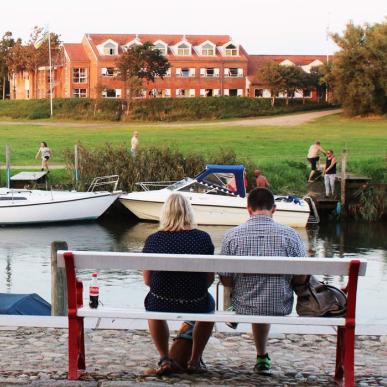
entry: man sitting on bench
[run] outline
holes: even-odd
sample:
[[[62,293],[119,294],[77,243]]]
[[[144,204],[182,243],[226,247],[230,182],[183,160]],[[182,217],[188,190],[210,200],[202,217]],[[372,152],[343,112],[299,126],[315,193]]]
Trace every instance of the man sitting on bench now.
[[[223,240],[221,254],[236,256],[273,256],[302,257],[306,255],[304,246],[297,232],[290,227],[278,224],[271,218],[275,211],[275,204],[273,194],[267,188],[256,188],[248,195],[247,209],[251,218],[245,223],[227,232]],[[237,314],[252,315],[284,316],[291,313],[293,304],[293,292],[291,284],[292,275],[243,274],[221,273],[221,280],[224,286],[233,287],[232,296],[232,305]],[[271,324],[251,324],[257,353],[256,363],[254,369],[258,374],[270,374],[271,360],[266,349],[267,340]]]

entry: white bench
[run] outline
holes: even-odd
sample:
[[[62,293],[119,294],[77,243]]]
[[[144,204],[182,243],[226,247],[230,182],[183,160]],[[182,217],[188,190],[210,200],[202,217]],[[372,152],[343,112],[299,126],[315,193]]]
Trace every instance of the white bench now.
[[[284,324],[299,325],[333,326],[337,327],[337,341],[335,379],[340,383],[344,380],[345,386],[354,386],[354,355],[356,296],[358,276],[365,276],[367,261],[354,259],[326,258],[290,258],[284,257],[222,256],[184,255],[100,252],[87,251],[58,251],[58,267],[65,267],[67,280],[69,344],[69,364],[68,379],[73,380],[78,379],[80,370],[85,370],[84,325],[84,317],[124,319],[150,319],[183,321],[187,320],[196,321]],[[75,272],[80,269],[109,270],[113,269],[130,270],[203,272],[259,273],[264,274],[305,274],[350,276],[345,290],[348,298],[346,316],[341,318],[328,318],[285,316],[255,316],[239,315],[228,312],[217,312],[213,314],[199,314],[148,312],[144,310],[120,308],[99,307],[95,310],[83,306],[83,286],[81,281],[77,280]]]

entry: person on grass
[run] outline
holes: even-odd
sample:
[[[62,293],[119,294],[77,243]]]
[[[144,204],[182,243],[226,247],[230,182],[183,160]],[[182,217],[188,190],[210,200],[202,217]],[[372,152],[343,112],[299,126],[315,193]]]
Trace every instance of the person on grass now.
[[[327,155],[325,168],[324,171],[324,180],[326,195],[326,197],[329,197],[330,195],[334,196],[335,192],[336,167],[336,159],[334,155],[333,150],[328,150],[326,154]]]
[[[136,156],[139,149],[139,133],[138,131],[134,131],[131,140],[131,153],[132,157],[134,157]]]
[[[309,147],[307,158],[311,165],[311,171],[309,177],[308,182],[314,182],[313,178],[316,174],[318,168],[319,158],[319,154],[321,153],[326,154],[326,152],[321,146],[320,141],[317,141]]]
[[[208,273],[148,271],[144,271],[143,275],[145,284],[151,288],[144,301],[146,311],[189,313],[214,313],[215,303],[213,298],[207,290],[214,280],[214,273]],[[214,251],[214,246],[208,234],[195,228],[192,209],[188,200],[180,194],[170,194],[163,207],[158,231],[147,238],[143,249],[143,253],[182,254],[191,254],[212,255]],[[164,375],[172,373],[176,367],[169,355],[169,330],[167,322],[162,320],[149,320],[148,324],[152,339],[160,355],[159,368],[154,372],[158,375]],[[206,370],[201,361],[201,357],[212,331],[214,322],[196,322],[193,331],[193,341],[191,357],[187,367],[188,372],[202,372]]]
[[[278,224],[272,218],[275,211],[275,203],[273,194],[266,188],[253,188],[248,197],[247,208],[250,218],[243,224],[228,231],[225,235],[222,243],[221,254],[236,256],[271,256],[302,257],[306,255],[304,246],[297,232],[290,227]],[[220,273],[222,285],[232,287],[232,306],[237,314],[252,315],[273,315],[283,316],[291,313],[293,304],[293,292],[291,284],[292,275],[243,274]],[[261,374],[270,374],[271,362],[266,346],[271,324],[252,324],[252,328],[257,354],[254,370]]]
[[[52,155],[52,153],[46,142],[41,142],[37,153],[35,157],[36,160],[39,156],[40,154],[42,160],[41,171],[47,170],[45,171],[49,172],[48,161]]]

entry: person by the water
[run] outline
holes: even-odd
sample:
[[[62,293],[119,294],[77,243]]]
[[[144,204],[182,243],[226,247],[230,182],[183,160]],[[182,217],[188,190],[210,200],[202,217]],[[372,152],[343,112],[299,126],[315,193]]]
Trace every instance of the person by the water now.
[[[327,154],[326,163],[324,171],[324,181],[326,194],[326,198],[330,196],[330,193],[333,197],[335,193],[336,167],[336,163],[337,165],[336,159],[334,155],[333,150],[328,150],[326,154]]]
[[[309,147],[307,158],[311,165],[311,171],[309,177],[308,182],[314,182],[313,177],[315,176],[318,166],[319,158],[319,154],[321,153],[326,154],[326,152],[321,146],[320,141],[317,141]]]
[[[268,179],[264,176],[260,170],[255,170],[254,173],[255,179],[255,183],[257,188],[269,188],[270,185]]]
[[[133,135],[131,139],[131,153],[133,157],[135,157],[139,148],[139,133],[138,131],[134,131]]]
[[[47,170],[45,171],[49,172],[48,161],[52,155],[52,153],[46,142],[41,142],[37,153],[35,157],[36,160],[39,156],[40,154],[42,160],[41,171]]]

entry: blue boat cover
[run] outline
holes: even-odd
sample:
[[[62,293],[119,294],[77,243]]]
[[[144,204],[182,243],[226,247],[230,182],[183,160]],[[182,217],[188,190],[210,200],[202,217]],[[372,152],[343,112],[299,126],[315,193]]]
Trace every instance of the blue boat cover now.
[[[51,305],[37,294],[36,293],[30,294],[18,294],[0,293],[0,314],[15,315],[51,315]]]
[[[198,181],[202,181],[207,175],[214,173],[230,173],[234,174],[235,178],[236,186],[236,194],[241,197],[245,197],[246,193],[244,181],[244,172],[245,170],[244,165],[225,165],[207,164],[205,170],[200,173],[196,178]]]

